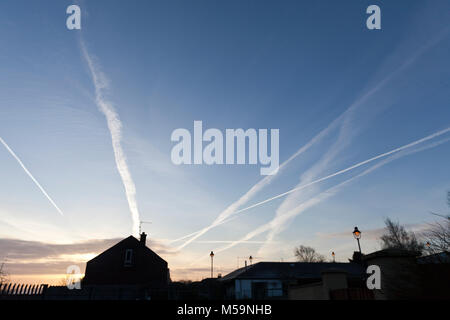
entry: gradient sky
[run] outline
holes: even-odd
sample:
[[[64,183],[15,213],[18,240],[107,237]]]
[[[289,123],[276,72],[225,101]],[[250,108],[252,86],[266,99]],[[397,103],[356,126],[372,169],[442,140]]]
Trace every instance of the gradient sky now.
[[[117,169],[106,120],[98,108],[91,71],[83,53],[83,44],[96,67],[108,81],[108,96],[122,122],[122,146],[134,184],[141,219],[153,222],[142,227],[150,236],[147,244],[167,260],[174,279],[208,277],[209,252],[214,249],[216,271],[226,273],[237,266],[238,257],[254,256],[265,261],[293,260],[293,248],[300,244],[312,246],[327,257],[335,250],[338,261],[346,261],[357,247],[351,233],[356,224],[361,230],[363,252],[379,249],[377,238],[387,216],[417,230],[435,219],[428,211],[447,212],[445,196],[450,187],[450,133],[443,135],[345,173],[239,214],[234,220],[214,228],[177,251],[184,241],[169,242],[210,225],[222,212],[262,179],[258,165],[175,166],[170,160],[172,130],[182,127],[193,131],[193,120],[202,120],[205,128],[275,128],[280,129],[280,164],[321,133],[310,148],[293,159],[241,207],[245,207],[450,127],[450,2],[445,0],[423,1],[375,1],[382,9],[382,30],[367,30],[365,9],[374,1],[81,1],[82,30],[66,29],[66,8],[72,1],[1,1],[0,5],[0,135],[65,214],[61,216],[4,146],[0,144],[0,257],[9,273],[27,281],[51,281],[44,277],[60,277],[71,262],[82,263],[132,232],[131,217],[123,185]],[[227,249],[234,240],[247,240]],[[27,247],[34,253],[20,254]],[[262,228],[275,217],[279,217],[266,228]]]

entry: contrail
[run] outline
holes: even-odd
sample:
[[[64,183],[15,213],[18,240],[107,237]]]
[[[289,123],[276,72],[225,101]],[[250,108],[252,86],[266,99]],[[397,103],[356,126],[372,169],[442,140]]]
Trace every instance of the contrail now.
[[[88,65],[91,74],[95,89],[96,101],[98,107],[106,118],[112,141],[112,144],[115,158],[116,166],[122,180],[125,190],[126,196],[131,213],[133,226],[132,227],[132,231],[134,235],[138,235],[139,231],[139,224],[140,218],[136,198],[136,188],[127,164],[126,158],[121,145],[122,134],[121,130],[122,126],[120,119],[113,106],[112,103],[105,98],[105,92],[108,88],[108,80],[91,58],[83,41],[80,40],[81,51]]]
[[[372,166],[361,173],[344,182],[346,184],[353,180],[369,173],[381,167],[390,162],[408,155],[414,154],[429,149],[436,147],[444,143],[450,142],[450,137],[434,142],[418,148],[409,149],[398,152]],[[298,214],[290,214],[292,210],[287,211],[273,219],[279,222],[278,223],[274,223],[271,227],[269,234],[266,239],[266,243],[258,251],[258,255],[261,254],[265,246],[269,242],[279,233],[281,232],[281,228],[287,224],[291,218],[295,217]],[[302,206],[302,204],[296,207],[298,208]],[[287,213],[288,217],[284,218]]]
[[[19,158],[14,152],[2,138],[0,136],[0,141],[14,158],[15,158],[25,172],[32,180],[45,196],[56,209],[61,215],[65,215],[63,213],[53,200],[39,183],[25,166]]]
[[[350,111],[352,107],[349,107],[345,112],[331,122],[327,127],[323,129],[306,144],[299,149],[279,166],[278,174],[264,177],[246,192],[243,196],[223,210],[213,222],[208,226],[200,230],[176,239],[170,241],[170,243],[177,242],[185,239],[190,238],[177,248],[178,251],[183,248],[193,241],[207,232],[211,229],[220,225],[229,217],[236,212],[236,209],[246,203],[256,194],[282,172],[285,166],[297,157],[306,151],[323,138],[333,129],[336,127],[346,114]]]
[[[410,143],[405,145],[373,157],[336,172],[327,176],[315,180],[309,183],[302,185],[280,194],[259,202],[252,205],[236,211],[232,212],[228,217],[217,222],[214,225],[208,226],[208,230],[223,224],[230,221],[235,218],[236,218],[236,214],[241,213],[248,210],[285,196],[299,190],[306,188],[310,186],[329,179],[347,172],[379,159],[412,147],[440,136],[450,132],[450,127],[442,130]],[[194,237],[190,242],[194,240],[196,235],[200,235],[202,230],[189,234],[191,235],[184,236],[183,239],[194,234]],[[171,242],[175,242],[181,239],[171,240]],[[233,217],[230,217],[232,213]]]
[[[403,146],[381,154],[353,165],[345,169],[341,170],[329,175],[300,186],[292,189],[283,193],[262,201],[247,207],[234,212],[236,214],[250,209],[259,206],[263,204],[285,196],[296,191],[300,190],[323,181],[357,168],[371,162],[398,152],[435,138],[444,134],[450,132],[450,127],[445,129],[437,132],[418,140]]]
[[[283,168],[294,159],[306,151],[327,135],[343,121],[345,121],[351,113],[365,103],[366,100],[376,93],[382,88],[394,77],[410,65],[420,56],[430,48],[443,39],[450,28],[447,29],[418,50],[407,60],[402,63],[397,69],[388,75],[353,103],[339,116],[330,123],[327,127],[323,129],[305,145],[296,151],[293,155],[280,165],[278,174],[273,176],[267,176],[258,182],[239,199],[233,203],[220,213],[214,221],[209,225],[200,230],[171,241],[171,243],[180,241],[185,239],[190,238],[177,248],[179,250],[183,248],[187,245],[213,228],[221,224],[225,219],[234,214],[236,209],[244,204],[264,187],[270,183],[275,178],[279,176]]]
[[[227,250],[242,242],[246,242],[258,235],[274,228],[274,226],[284,223],[289,219],[294,217],[309,208],[319,203],[333,195],[342,187],[350,182],[371,172],[379,168],[392,161],[407,155],[423,151],[437,146],[444,143],[449,142],[450,137],[415,150],[413,150],[404,154],[396,154],[388,158],[383,161],[372,166],[361,173],[323,191],[318,195],[302,203],[298,206],[288,211],[285,215],[276,217],[269,222],[248,233],[246,236],[227,245],[221,248],[214,250],[217,253]],[[448,127],[447,132],[450,131]]]

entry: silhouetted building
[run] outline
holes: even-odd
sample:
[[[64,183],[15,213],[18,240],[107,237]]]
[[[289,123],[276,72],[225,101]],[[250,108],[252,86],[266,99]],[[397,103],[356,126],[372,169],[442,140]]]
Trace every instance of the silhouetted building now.
[[[332,268],[330,269],[326,269],[321,272],[321,280],[316,282],[300,285],[291,285],[289,288],[289,299],[292,300],[373,300],[374,296],[373,291],[363,286],[361,281],[363,277],[358,277],[360,281],[349,281],[348,273],[341,268]]]
[[[363,259],[367,265],[376,265],[380,267],[381,273],[381,290],[373,289],[376,300],[419,299],[450,299],[450,262],[447,251],[426,256],[420,256],[420,252],[416,252],[397,249],[384,249],[364,256]]]
[[[132,236],[121,241],[91,260],[87,262],[85,276],[82,282],[83,286],[135,286],[141,290],[146,297],[167,297],[167,291],[169,279],[169,271],[167,262],[146,246],[146,234],[142,233],[139,240]]]
[[[361,265],[354,263],[313,263],[291,262],[261,262],[238,269],[220,279],[224,284],[226,298],[231,299],[288,299],[289,295],[289,288],[293,286],[300,286],[315,283],[322,281],[322,272],[331,269],[338,269],[346,273],[349,286],[354,287],[361,287],[364,285],[365,271]]]
[[[171,282],[169,286],[169,299],[174,300],[219,300],[224,298],[223,284],[220,280],[220,278],[208,278],[201,281],[197,281],[191,282],[192,281]]]

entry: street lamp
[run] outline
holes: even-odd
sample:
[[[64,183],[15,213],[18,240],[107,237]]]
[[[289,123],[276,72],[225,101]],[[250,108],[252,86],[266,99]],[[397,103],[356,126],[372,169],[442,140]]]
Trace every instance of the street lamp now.
[[[332,254],[333,260],[333,264],[335,261],[335,253],[333,250]]]
[[[361,253],[360,241],[359,241],[361,237],[361,232],[357,229],[359,228],[355,226],[353,233],[355,239],[357,240],[358,244],[359,252]]]
[[[211,260],[211,278],[213,278],[213,262],[214,254],[212,250],[210,254]]]

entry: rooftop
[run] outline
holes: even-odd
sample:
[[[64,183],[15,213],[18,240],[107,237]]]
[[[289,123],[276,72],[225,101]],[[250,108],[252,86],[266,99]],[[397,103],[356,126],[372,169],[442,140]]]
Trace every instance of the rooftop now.
[[[236,279],[304,279],[321,278],[321,273],[330,270],[338,270],[346,272],[349,277],[360,277],[364,272],[363,267],[355,263],[330,263],[326,262],[320,263],[290,262],[260,262],[249,266],[237,269],[223,277],[220,281],[226,281]]]

